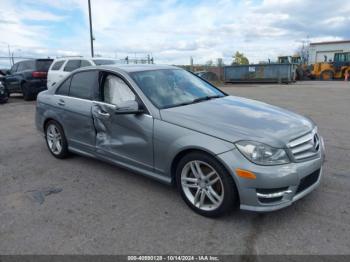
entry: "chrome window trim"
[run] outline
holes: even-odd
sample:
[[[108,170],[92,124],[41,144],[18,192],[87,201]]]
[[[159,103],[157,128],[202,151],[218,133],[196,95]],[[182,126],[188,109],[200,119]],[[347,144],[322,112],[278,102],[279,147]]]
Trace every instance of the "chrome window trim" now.
[[[57,94],[54,94],[54,96],[59,97],[66,98],[70,98],[75,99],[81,101],[95,103],[103,105],[105,105],[109,106],[113,108],[116,108],[116,105],[111,104],[100,101],[95,100],[85,99],[69,96]],[[153,116],[149,113],[145,113],[142,115],[146,115],[145,116],[153,118]],[[150,112],[149,109],[148,112]]]
[[[282,197],[286,194],[290,194],[294,192],[291,190],[286,190],[279,192],[275,193],[271,193],[265,194],[261,193],[257,193],[257,197],[264,198],[268,198],[266,199],[271,198]]]

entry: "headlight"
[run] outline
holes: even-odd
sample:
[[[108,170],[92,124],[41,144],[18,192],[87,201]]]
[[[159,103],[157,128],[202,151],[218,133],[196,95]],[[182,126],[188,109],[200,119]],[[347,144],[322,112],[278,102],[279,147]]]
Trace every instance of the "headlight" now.
[[[284,149],[273,148],[273,147],[258,142],[250,141],[241,141],[236,143],[238,150],[249,160],[257,164],[262,165],[276,165],[289,163],[290,161]]]

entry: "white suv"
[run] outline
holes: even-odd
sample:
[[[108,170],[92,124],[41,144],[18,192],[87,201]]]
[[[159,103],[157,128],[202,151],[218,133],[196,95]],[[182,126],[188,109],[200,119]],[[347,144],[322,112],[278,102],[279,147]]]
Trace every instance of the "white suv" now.
[[[58,58],[54,60],[50,67],[48,71],[47,82],[47,89],[51,88],[53,85],[57,83],[71,72],[78,68],[83,67],[97,65],[104,65],[115,64],[119,61],[113,59],[97,57],[95,58],[73,57],[61,57],[63,58]]]

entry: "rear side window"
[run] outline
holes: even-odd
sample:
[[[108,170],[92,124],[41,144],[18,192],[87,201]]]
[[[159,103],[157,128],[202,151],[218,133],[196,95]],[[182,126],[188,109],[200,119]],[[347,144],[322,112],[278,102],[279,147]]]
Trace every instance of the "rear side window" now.
[[[51,69],[51,70],[55,70],[55,71],[60,69],[63,64],[65,61],[63,60],[61,61],[59,61],[55,62]]]
[[[45,71],[47,72],[53,61],[54,60],[37,60],[36,63],[36,70],[41,71]]]
[[[34,61],[22,61],[24,62],[20,62],[18,67],[17,71],[34,70],[35,69],[35,65]]]
[[[69,92],[69,96],[70,96],[83,99],[90,99],[92,98],[94,89],[98,88],[98,71],[88,71],[84,72],[80,72],[73,75],[72,78],[70,87]]]
[[[23,71],[25,67],[24,62],[20,62],[18,65],[18,67],[16,71],[18,72]]]
[[[91,63],[89,61],[85,60],[81,60],[81,64],[80,67],[92,66],[91,65]]]
[[[69,89],[71,80],[71,77],[70,77],[64,81],[57,90],[56,93],[57,94],[62,95],[66,95],[66,97],[69,93]]]
[[[81,64],[81,60],[69,60],[66,64],[64,68],[64,71],[69,72],[75,71],[74,70],[79,68]]]

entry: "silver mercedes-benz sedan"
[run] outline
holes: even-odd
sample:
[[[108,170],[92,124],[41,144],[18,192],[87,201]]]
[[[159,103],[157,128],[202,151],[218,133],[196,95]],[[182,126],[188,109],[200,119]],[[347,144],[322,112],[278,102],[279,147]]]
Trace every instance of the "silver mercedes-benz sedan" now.
[[[186,204],[195,211],[206,216],[218,216],[227,212],[239,204],[241,209],[256,211],[272,211],[288,206],[315,189],[320,183],[324,158],[324,143],[315,124],[310,120],[302,116],[268,104],[248,99],[228,95],[204,80],[182,69],[171,66],[145,65],[90,67],[76,70],[51,89],[40,93],[37,100],[36,121],[37,128],[44,133],[49,151],[57,158],[66,158],[70,152],[107,161],[153,178],[168,184],[176,184]]]

